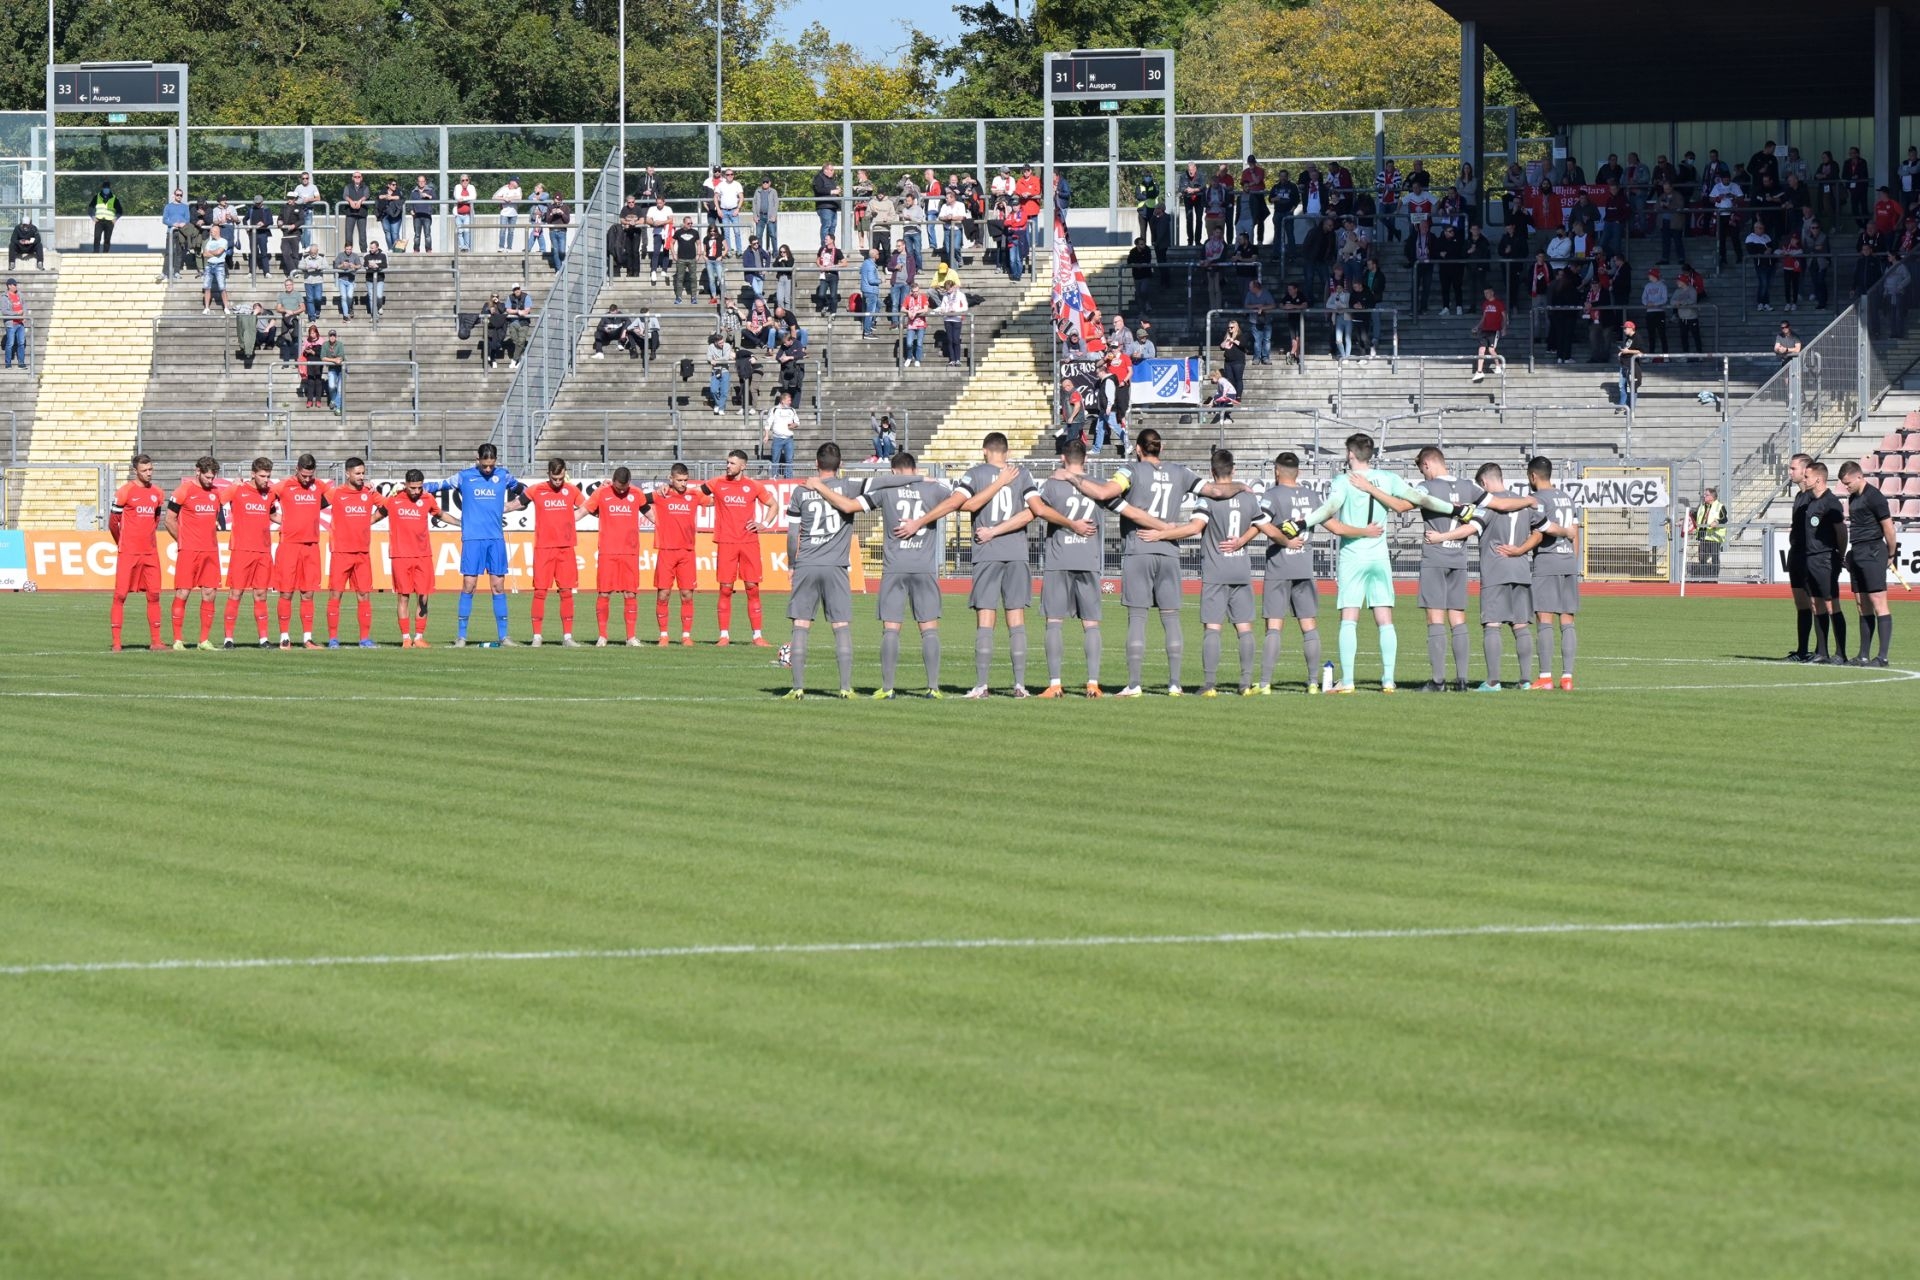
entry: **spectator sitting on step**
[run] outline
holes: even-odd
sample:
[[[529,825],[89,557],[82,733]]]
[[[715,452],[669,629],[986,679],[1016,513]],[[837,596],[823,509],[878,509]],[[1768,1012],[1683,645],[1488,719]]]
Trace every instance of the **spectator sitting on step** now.
[[[1128,358],[1136,363],[1143,360],[1156,358],[1156,347],[1151,333],[1152,327],[1150,321],[1142,320],[1136,329],[1133,342],[1127,349]]]
[[[274,315],[265,305],[256,302],[251,305],[247,314],[239,318],[239,327],[246,337],[241,352],[243,368],[251,369],[256,355],[260,350],[273,350],[279,345],[279,326]]]
[[[878,463],[889,462],[898,450],[894,423],[890,413],[879,413],[871,417],[872,441],[872,454],[867,461]]]
[[[772,329],[772,312],[764,298],[754,298],[741,325],[742,338],[740,345],[745,348],[763,350],[769,348]]]
[[[41,235],[29,212],[24,214],[13,230],[8,244],[8,270],[12,271],[20,259],[30,257],[34,260],[37,268],[44,270],[44,247]]]
[[[630,342],[628,337],[631,318],[622,313],[617,303],[609,304],[608,312],[597,322],[593,337],[591,358],[601,360],[605,358],[604,351],[607,346],[617,346],[627,349],[630,358],[639,359],[640,351],[638,342]]]
[[[1231,408],[1239,406],[1240,400],[1240,393],[1224,368],[1216,372],[1216,383],[1215,394],[1209,402],[1209,406],[1222,411],[1208,419],[1212,422],[1233,422]]]
[[[317,244],[309,244],[299,259],[298,268],[304,284],[308,318],[316,321],[323,308],[325,297],[325,275],[328,269],[327,259]]]

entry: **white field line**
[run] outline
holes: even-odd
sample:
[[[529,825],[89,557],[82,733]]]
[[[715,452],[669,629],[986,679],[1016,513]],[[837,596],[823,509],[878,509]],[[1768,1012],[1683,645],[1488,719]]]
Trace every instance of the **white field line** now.
[[[1802,930],[1882,928],[1894,929],[1920,926],[1920,916],[1606,923],[1573,922],[1426,928],[1306,930],[1189,934],[1058,937],[891,940],[814,943],[747,943],[631,948],[234,958],[197,958],[0,965],[0,979],[82,974],[406,966],[575,961],[637,961],[720,957],[807,956],[915,952],[1014,951],[1150,947],[1422,940],[1585,935],[1634,935],[1718,931]]]

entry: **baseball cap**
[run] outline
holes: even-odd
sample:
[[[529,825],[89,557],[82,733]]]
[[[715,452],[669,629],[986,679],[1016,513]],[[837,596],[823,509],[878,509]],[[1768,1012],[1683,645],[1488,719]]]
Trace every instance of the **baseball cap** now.
[[[1637,327],[1634,321],[1629,320],[1624,322],[1623,326],[1623,330],[1629,332],[1635,331]]]
[[[6,285],[10,287],[17,286],[18,283],[17,278],[12,277],[8,277],[5,282]]]

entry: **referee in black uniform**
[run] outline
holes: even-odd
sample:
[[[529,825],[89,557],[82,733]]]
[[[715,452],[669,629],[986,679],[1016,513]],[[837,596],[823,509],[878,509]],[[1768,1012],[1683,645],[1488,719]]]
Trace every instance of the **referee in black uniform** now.
[[[1824,464],[1815,462],[1808,465],[1806,474],[1810,498],[1803,511],[1807,529],[1805,570],[1807,589],[1812,601],[1817,649],[1811,662],[1844,665],[1848,664],[1845,614],[1838,608],[1839,574],[1847,551],[1846,517],[1838,495],[1828,487],[1828,472]],[[1829,631],[1833,640],[1833,656],[1829,656]]]
[[[1887,668],[1892,622],[1887,596],[1887,579],[1890,557],[1896,546],[1893,524],[1886,499],[1878,488],[1868,482],[1859,463],[1849,461],[1840,467],[1839,481],[1849,494],[1849,549],[1845,565],[1858,602],[1861,632],[1860,650],[1853,665]],[[1869,654],[1877,627],[1879,638],[1878,657]]]
[[[1797,646],[1786,656],[1789,661],[1810,662],[1812,657],[1808,647],[1814,616],[1813,604],[1807,586],[1807,531],[1805,510],[1812,497],[1808,485],[1807,472],[1813,461],[1809,454],[1797,453],[1788,462],[1788,481],[1794,488],[1786,567],[1796,609],[1797,627]]]

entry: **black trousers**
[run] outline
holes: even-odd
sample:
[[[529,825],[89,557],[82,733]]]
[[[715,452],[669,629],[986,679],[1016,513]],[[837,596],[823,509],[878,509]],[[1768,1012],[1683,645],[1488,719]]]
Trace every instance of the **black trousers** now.
[[[109,252],[115,223],[110,220],[95,219],[92,246],[93,252],[98,253]]]
[[[349,213],[344,218],[345,226],[342,243],[343,250],[350,244],[356,243],[360,252],[365,253],[367,246],[367,214],[356,215]]]

